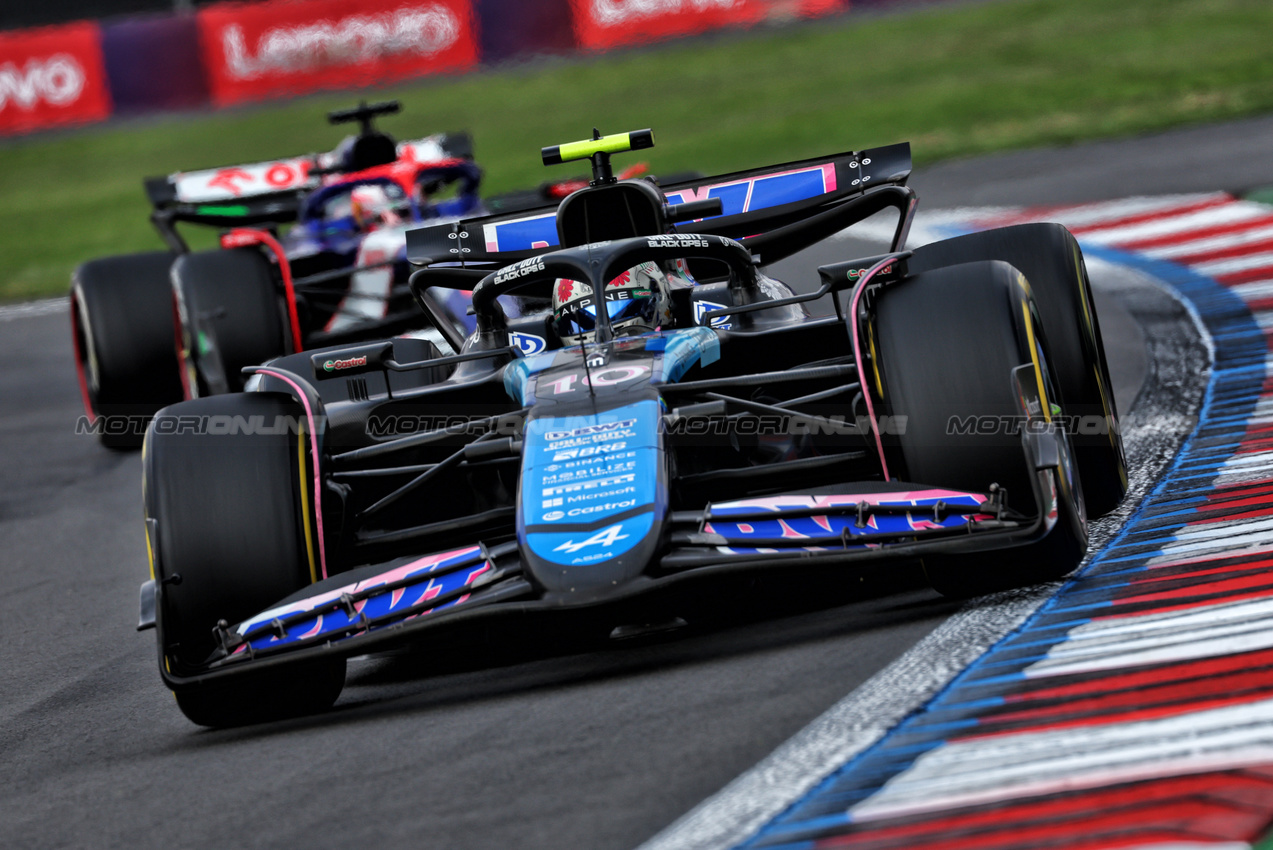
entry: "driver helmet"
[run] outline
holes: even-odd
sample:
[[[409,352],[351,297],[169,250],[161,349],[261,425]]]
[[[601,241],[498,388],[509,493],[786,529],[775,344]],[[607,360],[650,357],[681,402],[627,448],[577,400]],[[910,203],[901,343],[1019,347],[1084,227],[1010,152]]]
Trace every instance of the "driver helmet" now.
[[[605,290],[605,303],[611,326],[617,336],[633,335],[652,331],[671,322],[671,305],[666,293],[666,275],[657,262],[645,262],[625,271],[607,283]],[[596,306],[591,285],[582,282],[564,278],[555,280],[553,291],[553,326],[564,343],[570,345],[594,341],[596,332]]]
[[[371,229],[380,225],[391,225],[401,222],[395,208],[403,199],[403,193],[399,187],[392,185],[371,184],[356,186],[350,193],[350,212],[358,229],[362,230]]]

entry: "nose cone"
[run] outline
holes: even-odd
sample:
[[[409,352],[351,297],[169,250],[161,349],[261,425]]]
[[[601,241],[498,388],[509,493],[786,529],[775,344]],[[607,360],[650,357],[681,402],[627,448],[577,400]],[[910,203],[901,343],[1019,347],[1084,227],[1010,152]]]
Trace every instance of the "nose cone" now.
[[[551,594],[579,600],[621,585],[642,574],[657,552],[667,505],[667,475],[659,425],[661,417],[658,400],[648,398],[593,414],[532,416],[527,425],[518,508],[518,535],[526,569]]]

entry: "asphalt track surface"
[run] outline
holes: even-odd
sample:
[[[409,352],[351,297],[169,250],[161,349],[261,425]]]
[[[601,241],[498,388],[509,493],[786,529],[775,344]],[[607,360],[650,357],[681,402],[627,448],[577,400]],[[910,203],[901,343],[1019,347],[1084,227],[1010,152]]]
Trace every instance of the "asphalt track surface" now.
[[[0,843],[7,847],[345,847],[355,843],[434,847],[633,848],[721,788],[948,619],[958,607],[925,589],[917,570],[908,567],[784,594],[771,587],[739,617],[669,639],[572,651],[569,645],[514,647],[469,659],[469,669],[453,669],[445,645],[351,664],[347,689],[334,710],[319,717],[216,733],[189,725],[158,682],[153,635],[136,633],[137,588],[146,573],[137,455],[109,453],[73,429],[79,410],[65,314],[0,317],[0,670]],[[1131,195],[1273,186],[1273,117],[1131,140],[948,164],[914,175],[923,206],[1068,203]],[[1116,299],[1124,286],[1098,278],[1107,337],[1113,337],[1123,398],[1159,369]],[[805,257],[810,265],[844,256]]]

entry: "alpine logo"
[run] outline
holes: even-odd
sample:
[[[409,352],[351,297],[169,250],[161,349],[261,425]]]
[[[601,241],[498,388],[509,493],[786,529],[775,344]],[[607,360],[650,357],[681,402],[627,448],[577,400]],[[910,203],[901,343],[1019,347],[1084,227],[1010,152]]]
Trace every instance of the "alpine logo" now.
[[[608,527],[598,532],[592,536],[579,542],[569,540],[552,550],[559,552],[564,551],[573,555],[582,549],[596,545],[613,546],[617,541],[627,539],[630,535],[622,534],[622,523]]]

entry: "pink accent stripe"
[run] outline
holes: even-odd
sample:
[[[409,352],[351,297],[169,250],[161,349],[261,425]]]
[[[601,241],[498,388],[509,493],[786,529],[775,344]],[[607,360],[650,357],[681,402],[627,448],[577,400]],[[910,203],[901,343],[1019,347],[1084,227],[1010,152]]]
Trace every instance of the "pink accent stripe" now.
[[[852,334],[854,354],[860,372],[864,369],[859,336],[859,324],[856,318],[859,302],[868,282],[883,268],[890,266],[897,260],[889,260],[879,261],[873,266],[859,279],[850,302],[848,313]],[[863,377],[860,373],[859,377],[865,390],[864,395],[868,411],[868,417],[874,437],[885,480],[891,479],[882,445],[882,440],[869,389]]]
[[[805,539],[809,536],[798,532],[789,525],[786,521],[779,519],[779,525],[782,530],[781,538],[794,538]]]
[[[824,193],[829,193],[835,191],[837,184],[835,168],[833,163],[827,163],[822,166],[824,189]]]
[[[298,384],[282,372],[267,368],[259,368],[257,372],[271,375],[292,387],[305,410],[309,427],[309,437],[314,474],[313,504],[318,541],[321,572],[323,580],[328,578],[321,504],[321,486],[319,456],[314,416],[306,395]]]
[[[319,633],[321,630],[323,622],[323,615],[319,614],[316,619],[314,626],[308,631],[298,636],[298,639],[302,640],[313,636]]]
[[[986,500],[986,494],[944,489],[923,489],[925,490],[827,495],[790,495],[756,498],[712,504],[713,509],[732,508],[770,509],[777,512],[785,508],[829,507],[853,508],[860,502],[865,501],[870,504],[917,505],[919,500],[932,499],[972,498],[979,503]],[[720,515],[719,520],[724,521],[728,518]]]

